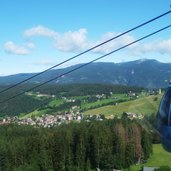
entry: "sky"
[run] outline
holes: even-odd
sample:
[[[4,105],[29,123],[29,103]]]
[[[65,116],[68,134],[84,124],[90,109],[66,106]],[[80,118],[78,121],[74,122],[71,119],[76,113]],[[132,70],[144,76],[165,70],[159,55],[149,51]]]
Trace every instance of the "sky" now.
[[[9,75],[19,73],[25,73],[40,72],[98,44],[102,42],[161,14],[171,10],[171,0],[0,0],[0,21],[1,25],[0,30],[0,76]],[[130,61],[142,59],[155,59],[161,62],[171,62],[171,28],[166,30],[136,44],[100,60],[99,62],[114,62],[114,63]],[[85,63],[91,60],[101,56],[144,36],[164,27],[171,24],[171,13],[150,24],[128,34],[94,50],[58,67],[61,68],[81,63]]]

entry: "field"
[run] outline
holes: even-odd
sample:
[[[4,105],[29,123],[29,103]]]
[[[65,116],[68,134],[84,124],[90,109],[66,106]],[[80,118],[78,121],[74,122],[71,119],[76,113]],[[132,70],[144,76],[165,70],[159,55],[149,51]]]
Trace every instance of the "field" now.
[[[113,95],[107,98],[98,99],[94,99],[94,101],[93,102],[85,100],[86,101],[82,101],[81,108],[81,109],[86,110],[93,108],[98,108],[98,106],[106,106],[110,104],[114,104],[119,102],[123,102],[128,101],[133,99],[125,94],[113,94]]]
[[[171,163],[170,161],[171,157],[171,153],[168,152],[164,150],[161,144],[154,144],[153,147],[153,153],[152,155],[148,160],[146,164],[144,164],[144,166],[153,167],[167,166],[171,167]],[[140,171],[142,167],[142,165],[136,165],[134,166],[133,166],[129,169],[132,171]]]
[[[143,97],[142,97],[138,99],[121,103],[117,105],[110,105],[94,109],[86,111],[85,113],[86,115],[91,114],[91,115],[100,114],[104,114],[105,116],[116,115],[120,115],[124,112],[127,112],[140,113],[144,115],[149,115],[157,112],[161,97],[161,95],[155,95],[157,96],[152,95],[151,96]]]

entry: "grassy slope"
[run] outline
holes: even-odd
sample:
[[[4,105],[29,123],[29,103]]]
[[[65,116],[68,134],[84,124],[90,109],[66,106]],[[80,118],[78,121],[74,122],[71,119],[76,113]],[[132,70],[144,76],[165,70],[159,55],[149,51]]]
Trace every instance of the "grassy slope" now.
[[[46,108],[48,109],[38,110],[37,109],[23,116],[25,117],[29,117],[34,116],[39,117],[45,114],[50,113],[51,113],[50,110],[51,109]],[[49,106],[54,107],[59,106],[59,105],[64,103],[64,101],[60,99],[56,99],[52,100],[50,103],[49,101]]]
[[[101,105],[105,105],[105,106],[112,102],[115,103],[119,100],[128,101],[130,99],[127,95],[126,97],[126,94],[115,94],[110,97],[111,98],[100,100],[101,101],[90,102],[86,102],[82,103],[82,109],[87,109],[93,107],[95,107],[99,105],[100,106]]]
[[[54,99],[56,100],[52,100],[49,104],[49,106],[53,106],[52,107],[58,106],[64,103],[64,100],[60,99]]]
[[[30,114],[24,115],[24,118],[35,116],[36,117],[41,117],[43,115],[48,113],[50,111],[47,109],[43,110],[39,110],[41,111],[37,110],[33,110],[35,111],[28,113]],[[21,117],[23,117],[22,115]]]
[[[85,114],[103,114],[107,116],[112,115],[119,115],[123,113],[124,112],[131,112],[145,114],[149,114],[156,113],[160,102],[161,96],[162,95],[152,96],[145,97],[135,100],[121,103],[115,106],[114,105],[104,106],[106,107],[101,107],[99,108],[86,111]],[[157,101],[154,101],[154,98],[157,97]]]
[[[153,167],[167,166],[171,167],[171,163],[170,161],[171,157],[171,153],[168,152],[164,150],[161,144],[156,144],[154,145],[153,146],[153,154],[148,160],[146,164],[144,164],[144,166]],[[133,166],[129,169],[132,171],[140,171],[142,166],[143,165],[135,165],[137,166]]]
[[[147,164],[145,165],[150,166],[162,166],[166,165],[170,167],[171,167],[171,161],[170,163],[171,157],[171,153],[170,153],[165,150],[164,150],[162,146],[158,144],[154,144],[156,145],[153,145],[153,154],[149,159]]]

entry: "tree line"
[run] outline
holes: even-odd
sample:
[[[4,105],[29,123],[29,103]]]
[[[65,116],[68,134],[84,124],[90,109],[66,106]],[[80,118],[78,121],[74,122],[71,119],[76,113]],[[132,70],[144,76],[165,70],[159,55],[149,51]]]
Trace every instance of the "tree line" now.
[[[109,171],[114,168],[117,169],[128,168],[133,164],[138,163],[148,158],[152,152],[151,134],[142,128],[142,126],[134,121],[123,119],[114,119],[111,120],[87,122],[64,124],[60,126],[51,128],[35,128],[30,126],[8,125],[0,125],[0,171],[52,171],[94,171],[98,168],[103,171]]]
[[[118,85],[104,84],[68,84],[58,85],[50,84],[36,89],[35,91],[38,91],[42,93],[53,94],[59,96],[62,94],[62,95],[67,97],[74,96],[83,96],[90,95],[103,94],[110,95],[110,92],[114,92],[112,93],[115,94],[127,93],[131,91],[137,93],[138,93],[145,89],[141,87],[131,86]]]

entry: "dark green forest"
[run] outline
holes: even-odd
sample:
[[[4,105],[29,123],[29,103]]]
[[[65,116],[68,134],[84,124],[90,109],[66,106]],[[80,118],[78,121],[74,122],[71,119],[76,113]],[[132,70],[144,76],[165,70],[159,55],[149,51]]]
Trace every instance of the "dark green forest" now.
[[[42,93],[58,95],[60,96],[61,94],[67,97],[74,96],[82,96],[100,94],[110,94],[110,92],[113,92],[113,94],[119,93],[117,94],[123,93],[127,93],[130,91],[137,93],[142,91],[145,88],[133,86],[116,85],[104,84],[71,84],[57,85],[49,84],[51,85],[46,85],[40,88],[37,88],[36,91],[38,91]]]
[[[104,171],[112,171],[113,168],[118,169],[127,168],[131,165],[142,161],[148,159],[148,158],[152,152],[151,134],[142,128],[142,126],[134,121],[123,119],[115,119],[113,120],[87,122],[64,124],[58,127],[46,128],[35,128],[30,126],[8,125],[0,125],[0,171],[95,171],[97,167]]]

